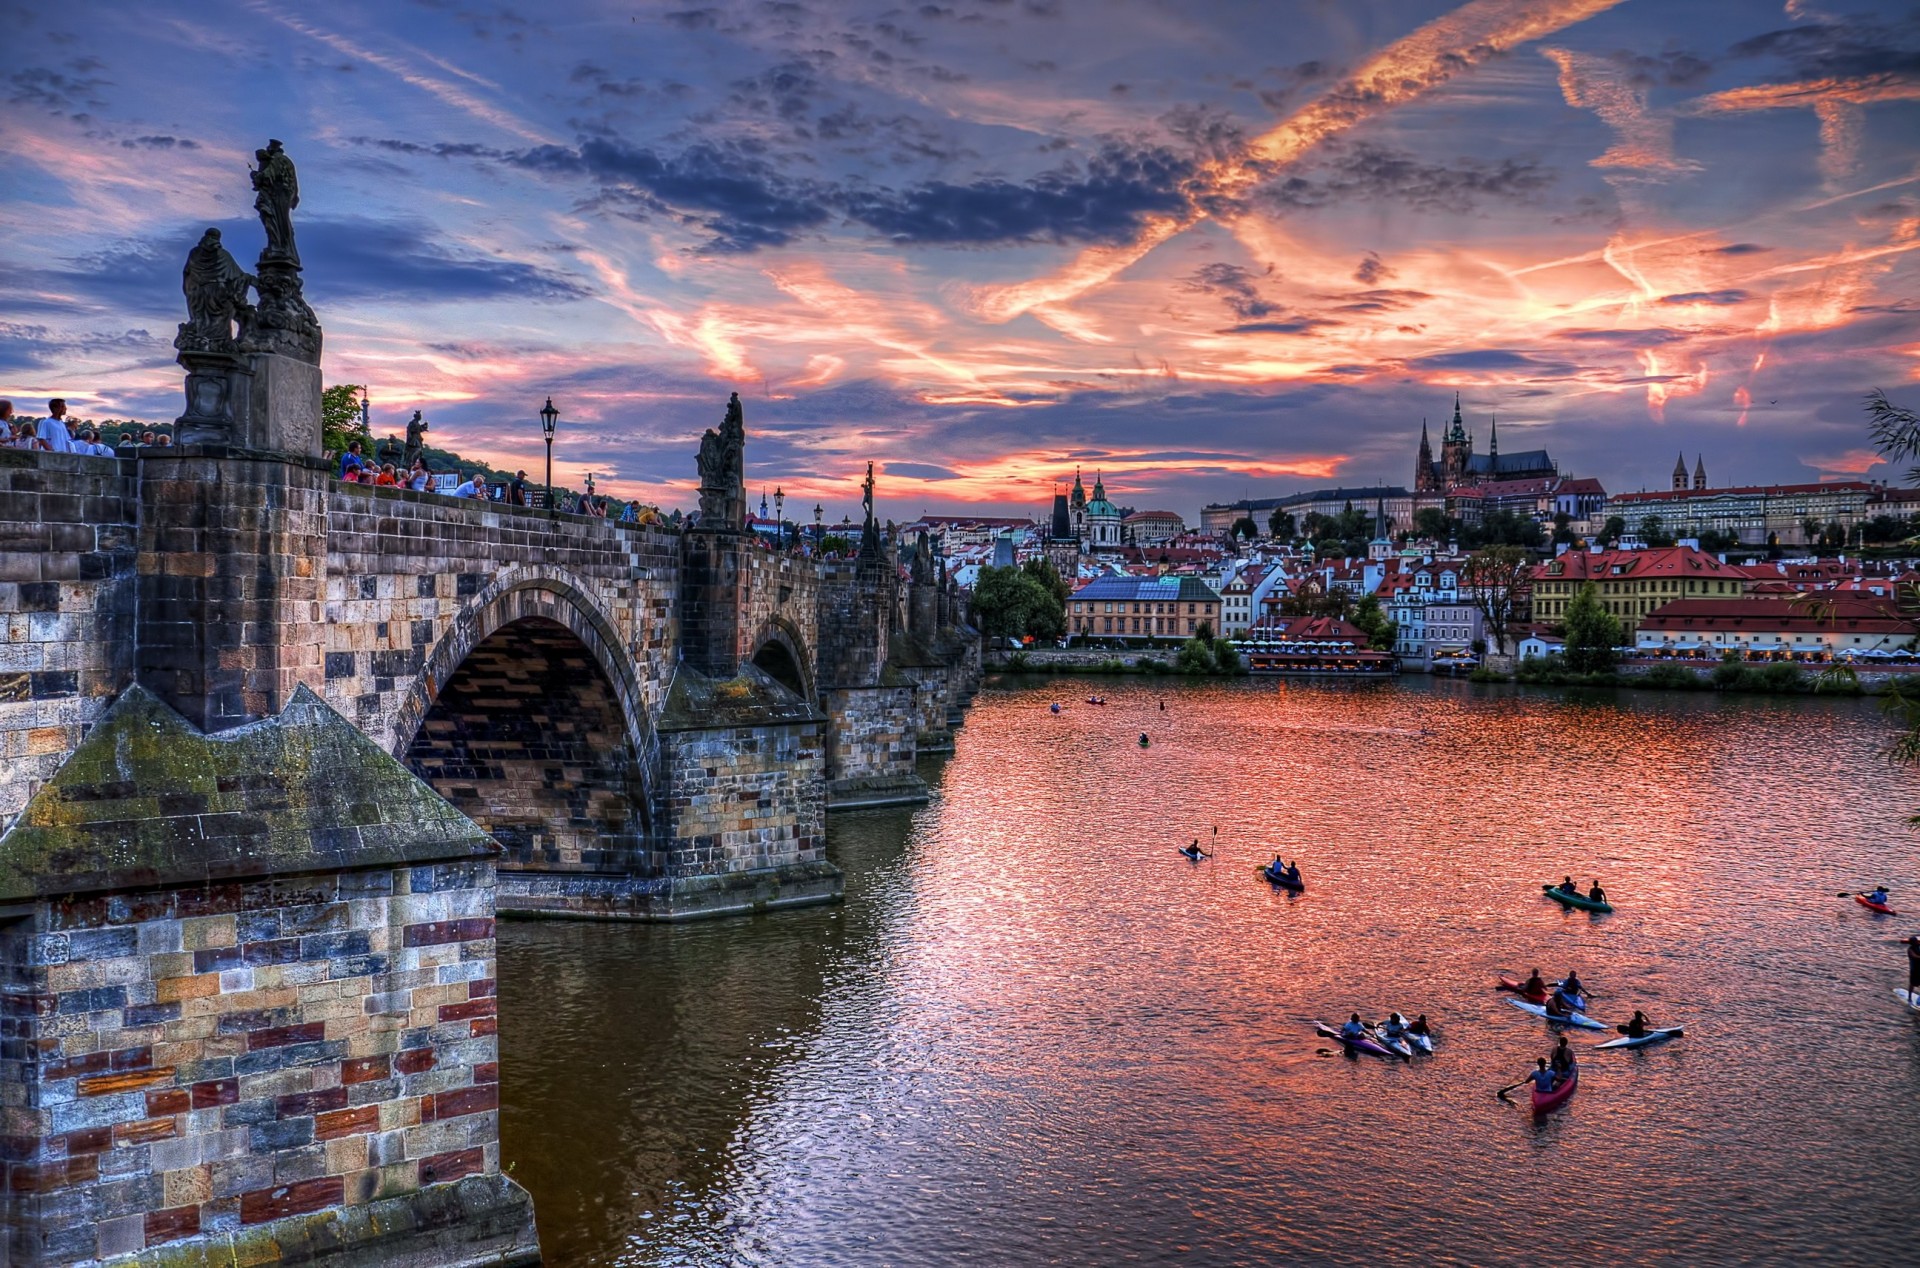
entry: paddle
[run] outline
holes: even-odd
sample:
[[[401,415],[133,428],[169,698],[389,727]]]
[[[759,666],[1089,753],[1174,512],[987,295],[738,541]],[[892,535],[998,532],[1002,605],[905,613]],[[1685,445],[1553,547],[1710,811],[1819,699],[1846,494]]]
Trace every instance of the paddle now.
[[[1862,897],[1872,891],[1865,891],[1853,892],[1841,891],[1836,895],[1840,897]],[[1893,887],[1889,885],[1883,885],[1881,888],[1891,894]]]
[[[1498,1099],[1505,1100],[1509,1099],[1507,1094],[1511,1091],[1519,1088],[1529,1082],[1532,1077],[1530,1073],[1528,1076],[1517,1082],[1508,1086],[1498,1090],[1495,1094]]]

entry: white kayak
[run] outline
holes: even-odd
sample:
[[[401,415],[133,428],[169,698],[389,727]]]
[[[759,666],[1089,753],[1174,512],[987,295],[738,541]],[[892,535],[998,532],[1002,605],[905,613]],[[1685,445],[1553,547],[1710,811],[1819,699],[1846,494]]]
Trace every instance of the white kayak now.
[[[1434,1050],[1432,1037],[1408,1030],[1404,1032],[1404,1037],[1414,1050],[1426,1054],[1432,1054]]]
[[[1911,992],[1903,989],[1895,988],[1894,993],[1896,997],[1900,999],[1910,1008],[1920,1010],[1920,992]]]
[[[1397,1038],[1392,1037],[1382,1028],[1376,1027],[1370,1032],[1375,1041],[1396,1055],[1410,1059],[1412,1051],[1405,1036]]]
[[[1534,1004],[1524,1000],[1508,997],[1507,1002],[1520,1009],[1552,1022],[1605,1032],[1609,1027],[1592,1019],[1577,1011],[1566,1017],[1558,1017],[1550,1015],[1544,1005]]]
[[[1594,1050],[1612,1050],[1637,1048],[1684,1036],[1684,1028],[1675,1027],[1648,1031],[1645,1035],[1634,1037],[1624,1036],[1614,1040],[1596,1045]]]

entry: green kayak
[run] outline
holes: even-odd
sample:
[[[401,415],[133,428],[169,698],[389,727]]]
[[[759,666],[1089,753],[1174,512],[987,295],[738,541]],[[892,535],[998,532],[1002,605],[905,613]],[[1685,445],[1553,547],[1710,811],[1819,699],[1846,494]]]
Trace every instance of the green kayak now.
[[[1575,891],[1567,891],[1554,884],[1543,884],[1542,888],[1546,895],[1567,907],[1606,913],[1610,913],[1614,910],[1610,903],[1603,901],[1597,902]]]

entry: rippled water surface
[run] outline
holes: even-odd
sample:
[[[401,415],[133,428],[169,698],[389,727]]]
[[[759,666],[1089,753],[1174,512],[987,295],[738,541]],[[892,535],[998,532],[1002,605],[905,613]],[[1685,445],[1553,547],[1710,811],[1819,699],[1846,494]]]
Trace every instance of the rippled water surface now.
[[[1467,686],[1103,683],[1105,708],[1086,706],[1087,680],[989,689],[976,702],[927,808],[833,816],[834,855],[849,877],[845,906],[678,928],[516,921],[500,933],[505,1156],[534,1195],[548,1262],[561,1265],[1188,1264],[1607,1261],[1913,1263],[1920,1257],[1920,1019],[1894,1000],[1914,919],[1876,917],[1836,893],[1888,881],[1920,913],[1920,867],[1903,819],[1920,803],[1920,781],[1883,763],[1884,725],[1870,704],[1620,693],[1573,697]],[[1648,1051],[1589,1054],[1571,1106],[1543,1120],[1492,1095],[1549,1050],[1547,1029],[1491,991],[1494,974],[1540,966],[1551,976],[1577,967],[1604,1022],[1640,1008],[1689,1037]],[[1440,1035],[1440,1054],[1409,1065],[1328,1055],[1311,1022],[1424,1010]],[[1606,883],[1616,915],[1567,914],[1542,897],[1539,885],[1569,872]],[[1276,850],[1300,857],[1310,892],[1288,898],[1253,875]],[[1218,826],[1217,859],[1192,866],[1174,848]]]

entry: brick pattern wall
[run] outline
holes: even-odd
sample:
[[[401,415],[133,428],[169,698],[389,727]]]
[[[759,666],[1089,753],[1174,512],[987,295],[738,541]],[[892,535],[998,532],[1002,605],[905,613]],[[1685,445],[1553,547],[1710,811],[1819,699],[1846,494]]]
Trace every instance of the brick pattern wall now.
[[[671,733],[663,743],[672,836],[667,845],[669,870],[676,875],[710,875],[822,862],[825,856],[824,747],[821,724],[812,721],[771,726],[716,728]]]
[[[154,451],[140,459],[139,587],[137,669],[141,682],[204,731],[219,731],[277,714],[297,686],[321,687],[321,572],[326,546],[326,473],[321,463],[223,455],[190,447]]]
[[[581,609],[556,617],[581,629],[597,622],[606,660],[625,667],[637,698],[629,704],[638,737],[660,705],[677,659],[679,536],[663,530],[401,490],[335,483],[329,487],[325,606],[327,629],[324,696],[388,751],[403,753],[434,694],[469,650],[520,610],[500,601],[525,588],[541,590],[556,607]]]
[[[503,866],[547,871],[648,870],[646,798],[617,698],[585,648],[569,629],[555,622],[530,617],[503,628],[473,649],[442,691],[405,757],[406,764],[503,846]]]
[[[827,693],[826,709],[835,720],[829,735],[826,774],[836,786],[857,781],[911,780],[915,778],[916,742],[914,689],[911,685],[858,688],[836,688]]]
[[[6,634],[0,644],[0,826],[10,820],[77,746],[86,730],[133,676],[137,492],[134,463],[116,459],[0,450],[0,618]]]
[[[306,876],[41,903],[31,930],[0,931],[0,954],[21,980],[7,983],[0,1074],[7,1193],[12,1195],[17,1258],[53,1264],[72,1263],[411,1192],[425,1185],[498,1171],[498,1091],[492,862],[479,861]]]
[[[802,670],[810,682],[816,674],[812,661],[819,643],[819,602],[823,565],[818,561],[757,550],[750,553],[746,613],[742,627],[743,641],[739,652],[741,659],[749,661],[778,627],[793,646],[793,650],[808,661]]]

